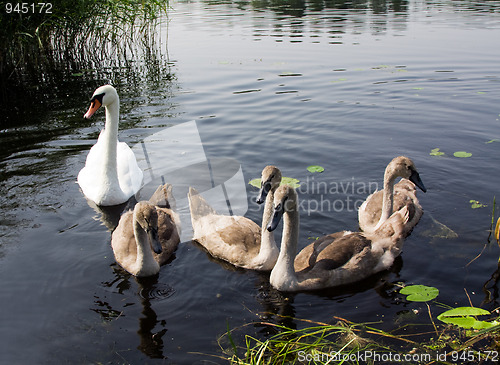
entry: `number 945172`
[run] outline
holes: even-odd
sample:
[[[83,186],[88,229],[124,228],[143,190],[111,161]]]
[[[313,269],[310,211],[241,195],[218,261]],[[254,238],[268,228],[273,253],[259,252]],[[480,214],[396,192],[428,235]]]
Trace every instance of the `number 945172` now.
[[[33,13],[31,14],[38,13],[52,13],[52,3],[38,2],[40,3],[13,3],[7,2],[5,5],[5,10],[7,14],[14,13],[22,14]]]

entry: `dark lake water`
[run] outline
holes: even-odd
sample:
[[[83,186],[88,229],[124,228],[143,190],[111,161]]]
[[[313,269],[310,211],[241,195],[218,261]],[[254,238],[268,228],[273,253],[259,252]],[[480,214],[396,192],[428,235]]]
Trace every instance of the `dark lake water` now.
[[[497,283],[488,283],[494,298],[486,304],[484,286],[497,271],[500,248],[490,236],[494,196],[500,197],[498,159],[500,151],[500,1],[289,2],[223,2],[177,1],[172,4],[168,25],[162,28],[163,56],[169,59],[168,68],[156,73],[116,69],[104,71],[100,79],[83,85],[71,78],[63,81],[55,94],[27,112],[19,104],[0,129],[0,323],[0,362],[7,364],[90,363],[224,363],[218,339],[226,330],[262,320],[300,327],[302,322],[282,316],[332,323],[336,315],[356,322],[381,321],[379,328],[391,329],[400,324],[400,313],[410,309],[421,310],[413,322],[429,323],[426,305],[408,302],[382,282],[431,285],[440,289],[439,302],[454,306],[476,305],[491,310],[498,306]],[[237,269],[212,259],[189,239],[190,227],[185,195],[189,184],[217,189],[225,183],[234,210],[260,223],[262,210],[254,203],[258,190],[247,184],[268,164],[278,165],[286,176],[299,179],[302,204],[299,247],[305,246],[314,237],[344,229],[357,230],[357,206],[382,183],[384,167],[393,157],[404,154],[413,159],[428,190],[418,195],[425,212],[423,218],[405,242],[403,252],[393,270],[347,288],[285,295],[271,289],[266,275]],[[119,138],[134,148],[146,175],[145,198],[161,179],[173,183],[178,206],[184,220],[183,239],[174,258],[155,278],[138,280],[122,271],[115,263],[110,244],[112,222],[121,211],[99,211],[88,205],[75,180],[103,124],[104,113],[99,111],[91,122],[82,118],[94,89],[107,77],[112,77],[122,100]],[[265,337],[266,327],[251,324],[244,329],[249,334]],[[326,168],[322,174],[311,174],[306,167],[317,164]],[[467,158],[453,157],[458,150],[473,154]],[[445,156],[429,155],[437,147]],[[471,200],[487,206],[473,209]]]

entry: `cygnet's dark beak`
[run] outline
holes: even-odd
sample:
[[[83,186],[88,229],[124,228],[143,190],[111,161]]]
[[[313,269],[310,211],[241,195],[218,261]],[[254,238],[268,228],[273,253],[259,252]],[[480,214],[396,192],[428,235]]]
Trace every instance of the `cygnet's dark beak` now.
[[[272,231],[274,231],[277,227],[283,215],[284,211],[284,205],[280,204],[274,208],[274,211],[271,222],[267,227],[267,230],[271,232]]]
[[[411,181],[420,189],[425,193],[426,191],[426,189],[420,177],[418,172],[415,170],[413,170],[411,175],[409,179]]]
[[[157,254],[161,254],[163,250],[162,247],[158,234],[158,230],[154,228],[151,228],[148,232],[148,237],[150,241],[153,251]]]
[[[259,197],[258,195],[257,203],[260,204],[264,203],[268,194],[271,189],[271,184],[268,180],[267,182],[263,183],[261,188],[259,192]]]

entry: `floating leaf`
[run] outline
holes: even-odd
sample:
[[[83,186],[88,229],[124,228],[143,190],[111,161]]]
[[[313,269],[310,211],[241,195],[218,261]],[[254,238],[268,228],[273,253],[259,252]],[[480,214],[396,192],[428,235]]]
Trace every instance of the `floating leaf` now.
[[[294,188],[298,188],[300,187],[299,180],[294,178],[286,177],[282,177],[281,184],[282,185],[288,185]]]
[[[431,150],[430,155],[433,156],[439,156],[444,155],[444,152],[440,152],[440,149],[439,148],[435,148]]]
[[[484,143],[486,144],[490,144],[491,143],[500,141],[499,139],[493,139]]]
[[[437,319],[445,323],[452,324],[456,325],[463,328],[470,328],[479,329],[488,328],[496,325],[496,322],[492,322],[478,321],[473,316],[488,315],[491,313],[481,308],[471,307],[459,307],[446,311],[438,316]]]
[[[318,172],[319,173],[323,172],[324,170],[325,169],[321,166],[317,165],[312,165],[308,167],[307,166],[307,170],[312,173]]]
[[[471,204],[471,208],[474,209],[480,208],[487,207],[487,205],[485,205],[476,200],[471,200],[469,201]]]
[[[454,153],[454,156],[460,158],[467,158],[472,156],[472,153],[467,152],[463,151],[458,151]]]
[[[294,188],[296,188],[300,187],[299,180],[297,179],[292,178],[288,177],[282,177],[281,184],[282,185],[288,185]],[[250,185],[260,189],[261,187],[261,180],[260,178],[256,178],[249,181]]]
[[[414,90],[422,90],[425,88],[419,87],[413,87]]]
[[[250,181],[249,180],[249,184],[260,189],[261,185],[261,180],[260,178],[256,178],[254,179]]]
[[[71,74],[71,76],[76,77],[80,77],[84,75],[82,72],[78,72],[80,73],[75,73]]]
[[[401,294],[407,295],[407,300],[417,302],[426,302],[431,300],[435,298],[439,295],[439,291],[437,288],[423,285],[411,285],[403,288],[400,291]]]

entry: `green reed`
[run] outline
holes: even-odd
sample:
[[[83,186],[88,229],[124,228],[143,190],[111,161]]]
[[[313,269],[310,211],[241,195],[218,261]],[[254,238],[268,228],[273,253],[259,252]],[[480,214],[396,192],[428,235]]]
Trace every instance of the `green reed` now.
[[[50,13],[38,6],[31,8],[25,13],[18,11],[7,12],[6,3],[3,3],[0,13],[0,42],[4,51],[0,54],[0,80],[3,92],[14,84],[28,86],[44,83],[58,72],[76,72],[81,69],[115,65],[137,56],[138,49],[143,54],[154,52],[157,35],[156,27],[160,19],[166,16],[168,8],[168,0],[60,0],[51,4]]]
[[[279,321],[293,321],[298,328],[267,322],[252,323],[227,331],[218,341],[224,355],[220,357],[235,365],[296,364],[370,364],[390,362],[420,364],[458,364],[472,358],[478,362],[499,360],[500,326],[496,324],[498,314],[496,310],[490,313],[494,320],[490,326],[476,330],[462,326],[453,325],[442,321],[434,321],[431,306],[427,305],[429,320],[419,324],[411,323],[401,324],[388,332],[378,328],[383,322],[369,323],[355,323],[339,317],[332,317],[336,323],[331,324],[278,316]],[[269,334],[261,338],[247,334],[249,326],[265,327]],[[436,302],[436,311],[450,308]]]
[[[401,336],[397,336],[374,327],[370,324],[357,324],[337,317],[337,324],[329,324],[304,320],[297,320],[308,324],[305,328],[295,329],[281,325],[264,322],[258,324],[271,328],[277,333],[264,340],[248,335],[244,336],[245,346],[240,348],[236,346],[232,337],[236,329],[229,331],[219,339],[220,346],[229,357],[226,358],[230,364],[246,365],[283,364],[300,364],[304,363],[325,364],[353,364],[366,363],[363,354],[388,354],[403,348],[401,344],[413,348],[418,344]],[[399,343],[399,346],[391,347],[383,343],[382,339],[388,340]],[[228,348],[224,349],[222,344],[226,338],[232,345]]]

